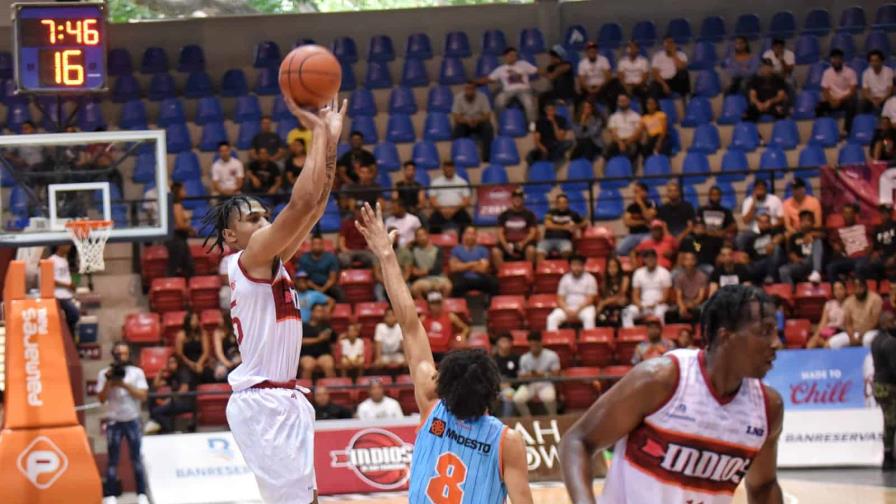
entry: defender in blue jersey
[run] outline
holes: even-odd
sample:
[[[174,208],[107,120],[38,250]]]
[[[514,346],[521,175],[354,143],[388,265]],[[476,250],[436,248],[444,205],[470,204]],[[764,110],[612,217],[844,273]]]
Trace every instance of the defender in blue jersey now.
[[[382,269],[384,284],[403,334],[404,349],[415,388],[415,397],[423,418],[417,434],[412,461],[409,495],[409,504],[503,504],[509,495],[512,504],[529,504],[533,502],[528,480],[525,445],[519,434],[488,414],[488,406],[498,397],[500,380],[496,363],[482,350],[455,350],[447,354],[436,370],[427,334],[417,315],[416,307],[401,273],[393,247],[397,231],[387,232],[384,226],[380,205],[375,211],[366,203],[361,211],[361,222],[355,222]]]

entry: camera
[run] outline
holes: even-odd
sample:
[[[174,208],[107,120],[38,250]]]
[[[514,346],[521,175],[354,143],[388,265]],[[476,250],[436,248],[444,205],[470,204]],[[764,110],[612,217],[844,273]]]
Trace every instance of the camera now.
[[[109,380],[123,380],[126,374],[126,364],[117,362],[114,362],[109,368],[106,375]]]

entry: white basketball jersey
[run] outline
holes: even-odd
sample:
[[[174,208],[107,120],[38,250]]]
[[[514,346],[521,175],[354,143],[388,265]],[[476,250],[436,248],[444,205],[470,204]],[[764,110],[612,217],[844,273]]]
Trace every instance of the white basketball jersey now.
[[[665,354],[677,363],[679,371],[678,385],[672,397],[655,412],[646,417],[636,429],[616,443],[613,457],[602,495],[598,499],[599,504],[637,504],[652,503],[727,504],[731,502],[735,489],[745,476],[753,459],[766,440],[769,429],[765,391],[760,381],[755,379],[744,379],[739,390],[733,398],[722,399],[713,391],[705,368],[703,352],[698,350],[676,350]]]
[[[287,270],[281,263],[277,272],[271,280],[256,279],[247,274],[240,261],[242,251],[235,254],[228,266],[228,274],[231,291],[231,315],[242,361],[240,365],[229,374],[228,380],[234,391],[243,390],[263,381],[284,382],[295,379],[297,374],[302,340],[302,323],[297,294]]]

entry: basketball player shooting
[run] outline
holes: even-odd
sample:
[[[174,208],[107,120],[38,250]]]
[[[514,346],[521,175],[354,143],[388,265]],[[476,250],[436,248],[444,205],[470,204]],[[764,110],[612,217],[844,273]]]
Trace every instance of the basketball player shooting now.
[[[707,302],[700,322],[708,350],[677,350],[634,367],[575,423],[561,441],[560,461],[564,481],[574,504],[595,504],[592,486],[592,456],[615,443],[613,458],[599,504],[655,503],[686,504],[730,504],[737,486],[743,479],[750,504],[776,504],[784,502],[777,478],[777,441],[782,428],[783,406],[779,393],[760,382],[771,367],[778,344],[773,304],[761,289],[737,285],[723,287]]]
[[[404,348],[415,389],[416,402],[422,414],[412,457],[409,496],[409,504],[503,504],[508,494],[513,504],[531,504],[533,500],[529,486],[525,446],[521,436],[488,413],[488,409],[499,393],[500,378],[497,366],[487,354],[480,350],[455,350],[448,353],[441,362],[437,372],[427,334],[418,317],[415,304],[404,280],[393,247],[397,232],[387,233],[383,223],[381,206],[377,205],[376,212],[366,203],[356,224],[382,268],[383,282],[402,331]]]
[[[228,275],[231,289],[231,314],[242,360],[241,364],[229,374],[228,380],[233,390],[226,411],[229,426],[247,464],[254,474],[264,502],[271,504],[307,504],[316,501],[313,440],[314,432],[314,409],[303,394],[295,389],[302,338],[302,325],[297,295],[283,261],[291,259],[324,211],[336,173],[336,150],[346,109],[346,101],[338,109],[336,99],[316,114],[302,109],[285,96],[290,110],[313,135],[305,166],[292,188],[289,201],[273,222],[268,221],[269,211],[255,198],[239,195],[222,202],[207,213],[204,223],[215,230],[213,247],[223,251],[224,244],[238,251],[229,265]]]

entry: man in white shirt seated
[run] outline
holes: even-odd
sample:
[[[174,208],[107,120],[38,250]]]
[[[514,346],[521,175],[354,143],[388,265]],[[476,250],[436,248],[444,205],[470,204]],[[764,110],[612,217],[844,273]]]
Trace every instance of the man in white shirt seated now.
[[[576,255],[570,259],[570,271],[563,275],[558,286],[557,300],[558,306],[549,315],[547,319],[547,331],[557,330],[562,323],[580,321],[584,329],[590,329],[595,327],[596,309],[594,303],[598,293],[597,281],[593,275],[585,271],[584,266],[585,261],[584,257]]]
[[[632,304],[623,309],[622,318],[623,327],[633,327],[636,320],[649,315],[653,315],[663,320],[668,307],[669,291],[672,285],[671,274],[665,267],[659,266],[656,251],[649,249],[642,252],[642,260],[644,265],[636,270],[632,278],[632,294],[631,298]]]
[[[612,69],[608,59],[599,53],[597,44],[591,41],[586,44],[585,53],[585,57],[578,62],[577,71],[577,81],[582,94],[582,98],[590,102],[596,106],[598,102],[608,104],[607,92],[612,77],[611,73]]]
[[[560,370],[560,362],[558,354],[550,349],[543,348],[541,332],[537,331],[531,331],[527,338],[530,350],[520,358],[518,378],[546,378],[557,375]],[[557,415],[556,389],[554,383],[550,381],[535,381],[526,384],[520,385],[515,392],[512,399],[520,415],[520,416],[532,416],[527,402],[537,396],[547,411],[548,415]]]
[[[496,68],[487,76],[479,80],[478,84],[486,84],[496,82],[500,83],[500,91],[495,95],[494,102],[496,111],[499,115],[515,99],[519,101],[524,108],[528,122],[534,123],[538,115],[536,99],[530,83],[530,76],[539,73],[539,69],[527,61],[520,59],[517,50],[512,47],[507,47],[503,53],[504,63]]]
[[[621,86],[625,94],[635,98],[641,103],[643,111],[644,102],[648,94],[648,84],[650,73],[650,65],[646,57],[641,55],[639,46],[636,41],[631,41],[627,44],[625,56],[617,64],[617,79]]]
[[[741,218],[745,228],[737,235],[735,240],[738,250],[747,251],[751,243],[760,233],[759,227],[756,218],[761,215],[769,215],[772,227],[781,225],[783,217],[783,203],[779,197],[774,194],[768,192],[768,186],[766,180],[758,179],[754,184],[752,195],[745,197],[742,205]]]
[[[821,82],[822,96],[816,108],[816,116],[830,116],[837,112],[845,112],[844,130],[848,134],[852,125],[852,120],[856,112],[856,98],[858,81],[855,71],[844,64],[844,55],[841,49],[832,49],[829,56],[831,66],[824,71]]]
[[[605,155],[607,159],[620,155],[628,156],[634,163],[637,158],[639,149],[639,142],[641,135],[641,115],[630,108],[630,98],[623,94],[618,96],[617,105],[617,110],[610,116],[608,124],[612,140],[608,144]]]
[[[218,151],[218,159],[213,162],[211,167],[212,191],[213,195],[228,196],[232,196],[239,193],[243,187],[245,174],[242,162],[237,158],[232,155],[232,150],[228,141],[219,142]]]
[[[363,420],[394,419],[403,418],[404,414],[398,401],[385,395],[385,391],[382,384],[379,380],[375,379],[370,381],[369,390],[369,397],[359,404],[356,413],[357,418]]]
[[[868,53],[869,66],[862,74],[861,104],[860,107],[861,113],[867,113],[878,115],[882,111],[885,102],[892,93],[893,89],[894,71],[889,67],[884,65],[884,56],[882,52],[878,50],[873,50]]]
[[[792,75],[795,65],[795,56],[794,52],[786,48],[784,40],[780,39],[774,39],[770,48],[761,55],[761,60],[767,60],[771,61],[774,73],[781,77],[790,85],[792,85]]]
[[[385,225],[387,229],[394,228],[398,231],[398,243],[400,247],[405,247],[414,241],[416,230],[422,226],[420,219],[415,215],[408,212],[402,199],[397,199],[392,202],[392,215],[385,219]]]
[[[430,232],[439,234],[449,228],[457,229],[458,235],[462,235],[465,228],[471,224],[472,220],[468,210],[471,203],[472,192],[469,186],[469,182],[457,174],[455,164],[450,160],[445,160],[442,165],[442,174],[431,181],[429,193],[430,202],[433,209],[430,219]]]
[[[654,54],[651,64],[654,79],[651,88],[651,94],[658,99],[668,97],[675,93],[683,97],[690,95],[690,79],[687,68],[688,59],[684,52],[679,50],[674,40],[670,36],[663,39],[663,49]]]

